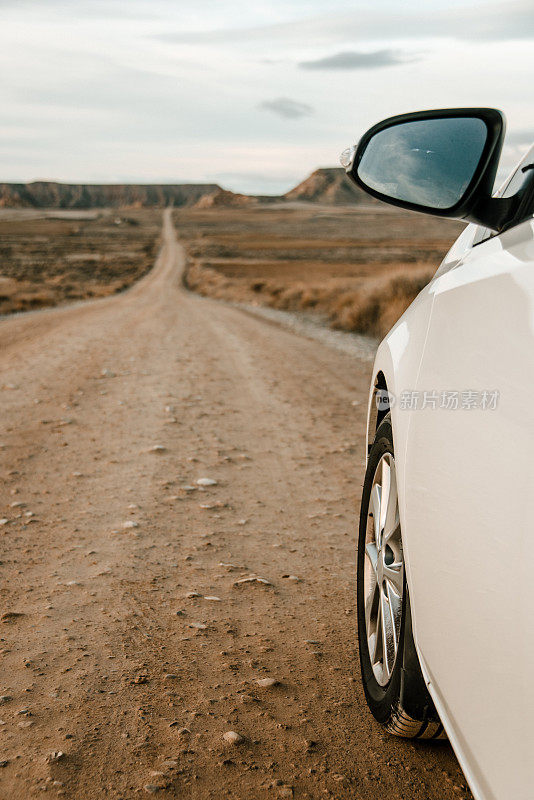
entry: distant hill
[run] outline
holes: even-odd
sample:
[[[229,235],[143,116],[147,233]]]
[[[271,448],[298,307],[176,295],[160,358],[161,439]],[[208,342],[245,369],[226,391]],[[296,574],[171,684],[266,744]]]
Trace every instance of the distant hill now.
[[[194,207],[204,209],[222,207],[235,208],[275,202],[298,201],[336,205],[373,204],[378,202],[351,183],[342,168],[320,168],[286,194],[279,197],[246,195],[236,193],[223,189],[217,184],[67,184],[43,181],[27,183],[0,183],[0,208],[35,208],[76,209],[140,207],[164,207],[171,205],[178,207]]]
[[[202,195],[194,204],[194,208],[203,209],[209,209],[219,207],[247,207],[260,203],[259,198],[254,196],[235,193],[219,187],[213,191]]]
[[[5,183],[0,185],[0,207],[21,207],[75,209],[81,209],[111,207],[164,207],[172,204],[176,206],[192,206],[202,197],[223,190],[216,184],[179,184],[175,185],[159,184],[148,185],[140,184],[97,185],[87,184],[67,184],[40,181],[25,184]]]
[[[321,168],[316,170],[306,179],[284,195],[284,199],[292,201],[304,201],[336,205],[375,204],[379,202],[364,192],[350,181],[342,168]]]

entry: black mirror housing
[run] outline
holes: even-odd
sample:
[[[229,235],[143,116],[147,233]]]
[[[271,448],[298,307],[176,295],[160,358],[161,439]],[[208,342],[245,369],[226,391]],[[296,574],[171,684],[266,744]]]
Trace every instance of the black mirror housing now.
[[[504,116],[499,110],[488,108],[461,108],[425,111],[405,114],[389,118],[375,125],[366,132],[356,147],[345,158],[344,166],[349,177],[361,188],[375,198],[400,207],[429,214],[474,222],[499,231],[506,223],[516,204],[516,198],[493,198],[492,194],[503,143],[506,125]],[[455,143],[447,134],[456,128],[459,132],[457,150],[460,175],[449,178],[454,191],[446,184],[454,163]],[[439,143],[448,152],[440,165]],[[461,145],[462,126],[466,131],[465,149]],[[467,166],[465,150],[470,147],[472,151]],[[390,181],[393,172],[400,177],[397,183]],[[428,147],[424,137],[430,133]],[[399,190],[400,179],[404,179],[404,185]],[[379,179],[373,181],[372,170]],[[370,162],[371,170],[364,168]]]

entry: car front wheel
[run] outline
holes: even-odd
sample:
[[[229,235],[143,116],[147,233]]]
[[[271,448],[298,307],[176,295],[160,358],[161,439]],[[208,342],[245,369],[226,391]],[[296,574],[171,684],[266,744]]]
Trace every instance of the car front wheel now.
[[[445,738],[442,725],[422,676],[412,634],[410,602],[406,581],[399,511],[397,477],[390,415],[388,414],[378,427],[369,455],[361,505],[357,565],[357,606],[359,649],[361,671],[366,700],[373,715],[390,733],[407,738]]]

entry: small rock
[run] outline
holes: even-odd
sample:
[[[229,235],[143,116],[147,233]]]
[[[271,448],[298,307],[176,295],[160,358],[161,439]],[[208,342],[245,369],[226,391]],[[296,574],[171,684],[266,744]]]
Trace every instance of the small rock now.
[[[284,785],[279,787],[278,792],[278,797],[283,798],[293,798],[294,794],[294,791],[292,786]]]
[[[205,596],[204,599],[208,601],[217,602],[221,602],[221,598],[220,598],[216,596]]]
[[[166,451],[168,449],[164,446],[160,445],[153,445],[153,446],[149,448],[147,452],[152,453],[161,453]]]
[[[150,681],[147,675],[139,675],[134,678],[130,683],[135,685],[139,685],[146,684]]]
[[[238,733],[234,731],[228,731],[223,734],[223,739],[227,744],[232,745],[238,745],[244,742],[244,737]]]
[[[5,612],[0,618],[2,622],[3,622],[7,623],[24,616],[25,615],[21,612]]]
[[[160,790],[160,786],[156,784],[147,784],[144,786],[144,790],[148,793],[155,793],[159,791]]]
[[[101,372],[101,377],[108,378],[112,378],[116,377],[116,374],[108,368],[104,368]]]
[[[205,477],[203,478],[199,478],[196,482],[198,486],[207,487],[213,486],[217,485],[218,482],[216,480]]]
[[[191,599],[201,597],[203,596],[199,593],[195,591],[191,591],[186,594],[186,598]]]
[[[203,623],[197,622],[193,622],[189,624],[189,627],[192,628],[200,630],[205,630],[207,627],[207,625]]]
[[[3,705],[13,700],[12,696],[6,695],[1,695],[0,698],[0,705]]]
[[[9,760],[5,759],[7,760],[0,760],[0,768],[2,768],[6,767],[10,763]]]
[[[4,525],[8,524],[9,520],[10,519],[5,518],[1,518],[3,519],[0,519],[0,526],[4,526]]]
[[[184,727],[180,727],[179,729],[178,727],[177,734],[181,737],[186,737],[190,735],[190,730]],[[177,727],[180,723],[176,720],[175,720],[169,724],[169,727]]]
[[[63,759],[65,756],[64,752],[60,751],[54,751],[48,755],[46,759],[47,763],[56,763]]]
[[[164,675],[164,679],[167,680],[176,680],[179,678],[178,674],[174,673],[168,673]]]
[[[233,585],[236,586],[253,583],[257,583],[268,586],[272,586],[272,583],[266,579],[258,576],[248,576],[250,577],[245,577],[235,581]]]
[[[132,520],[128,520],[122,523],[122,528],[125,529],[134,529],[139,527],[139,523],[136,521]]]
[[[279,685],[280,682],[277,679],[269,677],[258,679],[255,681],[258,686],[262,688],[270,688]]]

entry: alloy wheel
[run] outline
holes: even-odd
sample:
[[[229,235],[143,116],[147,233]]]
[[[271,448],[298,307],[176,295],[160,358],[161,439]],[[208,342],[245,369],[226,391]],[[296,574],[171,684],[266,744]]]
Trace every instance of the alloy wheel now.
[[[391,677],[397,657],[402,614],[404,575],[404,565],[400,527],[397,482],[394,455],[388,452],[383,455],[378,464],[374,475],[370,498],[365,548],[364,583],[365,621],[369,656],[376,680],[382,686],[386,686]]]

